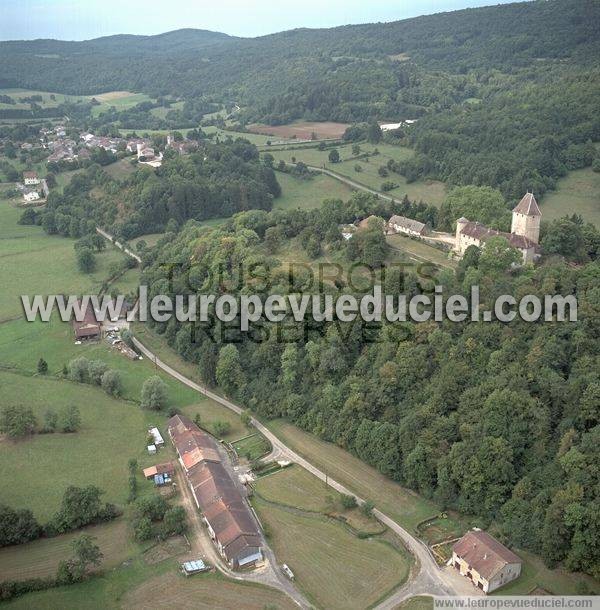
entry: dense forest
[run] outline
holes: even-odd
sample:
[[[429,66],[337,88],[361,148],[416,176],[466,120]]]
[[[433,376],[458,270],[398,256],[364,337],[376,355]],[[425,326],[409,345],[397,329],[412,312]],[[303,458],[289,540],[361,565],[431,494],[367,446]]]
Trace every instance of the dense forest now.
[[[238,321],[224,326],[175,322],[152,324],[183,357],[195,363],[206,384],[220,386],[227,395],[265,417],[286,417],[301,427],[348,450],[395,480],[442,504],[475,516],[509,543],[538,552],[550,566],[562,561],[566,567],[600,577],[600,525],[597,508],[600,477],[600,334],[599,299],[600,265],[595,261],[575,268],[552,256],[536,268],[513,269],[503,248],[473,249],[455,272],[441,271],[436,279],[447,294],[469,294],[471,285],[480,285],[482,306],[488,308],[498,294],[574,294],[580,299],[578,323],[462,323],[436,322],[371,325],[284,321],[279,338],[272,323],[258,322],[249,333],[240,333]],[[168,232],[155,249],[144,253],[143,283],[150,285],[150,294],[269,293],[287,294],[307,289],[309,278],[301,273],[290,279],[277,254],[292,241],[314,258],[325,248],[330,257],[340,252],[346,259],[381,266],[386,246],[376,219],[351,247],[339,235],[339,224],[352,216],[388,213],[387,205],[368,195],[356,193],[350,202],[326,201],[318,211],[252,211],[236,215],[223,229],[203,229],[191,220],[178,234]],[[431,282],[413,271],[388,270],[383,281],[386,293],[414,295],[431,289]],[[252,264],[270,270],[271,285],[239,277],[240,266]],[[342,280],[323,285],[322,292],[336,295],[351,289]],[[172,283],[166,277],[164,261],[176,264]]]
[[[203,220],[218,217],[227,217],[244,210],[271,210],[273,199],[280,195],[281,190],[272,169],[258,162],[258,152],[255,146],[240,139],[219,144],[207,143],[196,152],[188,156],[170,155],[156,172],[141,167],[122,183],[112,179],[97,165],[91,166],[86,172],[74,176],[62,193],[55,191],[50,193],[44,213],[28,220],[39,221],[47,232],[78,238],[95,231],[95,225],[104,226],[121,238],[128,239],[144,234],[164,231],[169,222],[176,228],[190,219]]]

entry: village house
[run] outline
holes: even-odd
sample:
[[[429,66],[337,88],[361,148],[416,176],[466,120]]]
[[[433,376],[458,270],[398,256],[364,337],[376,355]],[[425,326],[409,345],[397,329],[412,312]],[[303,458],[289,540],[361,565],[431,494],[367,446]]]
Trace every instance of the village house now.
[[[470,221],[463,217],[457,220],[455,247],[457,254],[462,257],[469,246],[474,245],[480,248],[484,246],[487,240],[497,236],[504,237],[510,245],[520,251],[523,259],[523,263],[533,263],[537,256],[538,249],[541,214],[539,207],[532,193],[527,193],[512,211],[512,224],[510,233],[503,232],[490,228],[479,222]]]
[[[389,220],[387,224],[387,233],[390,234],[400,233],[420,237],[424,236],[427,232],[426,224],[420,222],[403,216],[393,215]]]
[[[450,561],[451,565],[459,571],[461,575],[471,580],[474,586],[479,588],[485,593],[489,593],[520,576],[523,561],[515,554],[486,532],[474,529],[463,536],[459,541],[454,544],[452,557]]]
[[[195,502],[200,511],[210,536],[218,550],[229,566],[236,569],[250,567],[263,559],[261,538],[257,522],[241,492],[223,464],[216,441],[185,416],[177,415],[169,419],[168,426],[169,434],[176,449]]]
[[[35,171],[24,171],[23,174],[24,185],[29,186],[37,185],[40,183],[40,179]]]

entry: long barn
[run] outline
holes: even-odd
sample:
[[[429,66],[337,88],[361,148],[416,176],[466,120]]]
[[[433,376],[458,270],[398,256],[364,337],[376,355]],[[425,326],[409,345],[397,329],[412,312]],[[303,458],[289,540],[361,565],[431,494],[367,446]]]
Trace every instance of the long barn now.
[[[196,504],[202,513],[202,517],[213,540],[220,554],[232,568],[248,567],[262,560],[262,542],[257,522],[242,494],[223,465],[216,441],[185,416],[177,414],[168,421],[169,434],[175,447]]]

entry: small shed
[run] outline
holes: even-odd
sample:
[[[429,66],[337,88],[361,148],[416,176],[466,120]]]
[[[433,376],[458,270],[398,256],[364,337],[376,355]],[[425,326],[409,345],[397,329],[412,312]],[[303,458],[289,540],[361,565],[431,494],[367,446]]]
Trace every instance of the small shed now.
[[[153,444],[147,446],[147,450],[149,454],[154,455],[152,454],[156,454],[157,450],[156,446]]]

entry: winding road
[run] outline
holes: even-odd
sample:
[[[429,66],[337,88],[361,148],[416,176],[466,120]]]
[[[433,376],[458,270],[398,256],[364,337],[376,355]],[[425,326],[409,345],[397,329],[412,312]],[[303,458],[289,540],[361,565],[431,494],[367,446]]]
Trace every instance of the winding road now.
[[[408,581],[377,606],[375,610],[393,610],[403,601],[417,595],[448,596],[477,594],[465,578],[460,577],[455,571],[439,567],[425,544],[419,540],[390,517],[375,507],[372,513],[374,517],[400,537],[417,562],[416,568]],[[268,439],[272,446],[271,456],[275,459],[285,459],[296,463],[340,493],[354,497],[359,505],[364,504],[365,500],[326,474],[285,444],[263,424],[255,418],[251,417],[251,424]],[[135,347],[156,366],[183,384],[222,405],[239,415],[243,412],[242,408],[228,399],[198,384],[164,362],[138,339],[132,336]],[[98,233],[107,239],[124,252],[139,261],[139,257],[114,239],[106,232],[98,228]],[[298,604],[304,607],[302,596],[293,595],[287,586],[284,590]],[[283,588],[273,583],[278,588]]]

